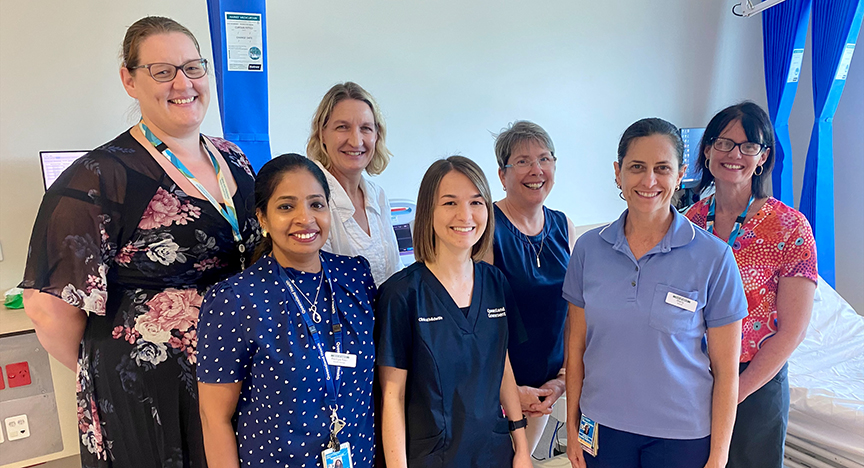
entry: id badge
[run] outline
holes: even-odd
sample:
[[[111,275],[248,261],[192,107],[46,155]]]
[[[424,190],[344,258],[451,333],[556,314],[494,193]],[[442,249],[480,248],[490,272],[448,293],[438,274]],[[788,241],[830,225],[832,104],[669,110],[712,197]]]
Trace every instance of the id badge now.
[[[598,430],[599,428],[595,421],[592,420],[583,414],[580,420],[578,435],[579,437],[579,442],[585,452],[586,452],[593,456],[596,456],[598,451]]]
[[[325,357],[329,365],[334,366],[342,367],[355,368],[357,360],[357,355],[348,353],[325,352]]]
[[[350,445],[348,442],[339,444],[341,445],[339,451],[328,448],[322,452],[322,464],[324,468],[354,468],[351,456]]]

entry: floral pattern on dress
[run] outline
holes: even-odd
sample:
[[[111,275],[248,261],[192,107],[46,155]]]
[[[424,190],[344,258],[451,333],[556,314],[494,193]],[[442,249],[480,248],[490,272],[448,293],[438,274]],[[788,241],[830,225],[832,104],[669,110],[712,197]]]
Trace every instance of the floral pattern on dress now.
[[[83,468],[117,466],[191,468],[205,465],[195,378],[198,313],[207,288],[241,270],[241,258],[229,224],[209,202],[185,194],[128,132],[80,159],[51,187],[37,219],[22,287],[43,290],[89,312],[79,353],[76,398],[81,459]],[[245,157],[236,146],[219,143],[238,187],[235,197],[244,245],[250,253],[261,235],[254,214],[254,177]]]
[[[732,248],[742,279],[748,304],[748,316],[742,321],[742,345],[740,362],[750,362],[767,340],[774,336],[778,330],[777,317],[777,293],[780,277],[804,277],[817,282],[816,246],[810,225],[804,215],[770,196],[757,213],[741,227],[741,231]],[[686,216],[696,225],[705,229],[711,197],[699,201],[687,210]]]
[[[180,225],[185,225],[193,219],[200,217],[201,210],[187,201],[181,202],[177,196],[170,193],[161,187],[159,187],[156,194],[150,202],[142,217],[139,226],[142,229],[153,229],[161,227],[169,226],[173,223]]]

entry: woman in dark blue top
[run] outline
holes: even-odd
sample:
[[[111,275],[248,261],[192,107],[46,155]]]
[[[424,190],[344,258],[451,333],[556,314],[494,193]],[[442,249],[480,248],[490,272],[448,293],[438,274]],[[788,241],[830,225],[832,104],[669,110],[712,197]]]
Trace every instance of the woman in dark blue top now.
[[[260,223],[269,236],[256,253],[264,255],[243,272],[215,286],[205,300],[200,313],[198,376],[204,443],[209,466],[324,467],[322,452],[335,445],[349,453],[355,467],[371,467],[374,463],[374,436],[372,398],[374,356],[372,299],[376,293],[368,262],[362,257],[346,257],[319,251],[327,238],[330,223],[329,190],[324,173],[313,163],[300,155],[283,155],[265,164],[256,181],[256,206]]]
[[[573,225],[564,213],[547,208],[543,205],[554,184],[555,166],[554,146],[550,137],[539,125],[526,121],[517,121],[497,136],[495,147],[499,176],[507,195],[495,204],[494,212],[496,225],[493,248],[484,260],[498,267],[504,274],[512,288],[527,334],[527,341],[511,340],[509,349],[511,362],[519,391],[522,410],[529,418],[526,433],[531,451],[535,448],[546,424],[553,405],[564,392],[565,331],[568,305],[562,296],[562,287],[573,244]]]
[[[516,385],[507,356],[508,317],[517,314],[506,278],[495,268],[479,261],[491,243],[493,224],[488,184],[480,168],[468,158],[452,156],[434,163],[425,174],[419,190],[414,236],[416,263],[392,276],[382,285],[376,312],[380,323],[376,331],[377,358],[383,395],[382,416],[382,438],[387,468],[531,468]]]

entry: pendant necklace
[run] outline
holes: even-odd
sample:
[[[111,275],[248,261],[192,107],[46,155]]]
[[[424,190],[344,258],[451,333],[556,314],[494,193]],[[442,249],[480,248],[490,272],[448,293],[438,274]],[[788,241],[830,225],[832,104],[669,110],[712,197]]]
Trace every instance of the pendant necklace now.
[[[322,264],[321,278],[319,279],[319,283],[316,289],[316,294],[313,302],[309,300],[305,293],[301,293],[300,296],[304,298],[309,304],[309,308],[308,310],[311,315],[313,320],[316,324],[321,322],[322,318],[320,314],[317,311],[317,302],[323,282],[324,274]],[[300,289],[291,277],[287,278],[296,289],[300,290]]]
[[[530,240],[526,234],[524,241],[528,243],[535,257],[536,263],[536,267],[541,268],[540,255],[542,252],[545,240],[545,232],[541,237],[541,242],[538,250]]]

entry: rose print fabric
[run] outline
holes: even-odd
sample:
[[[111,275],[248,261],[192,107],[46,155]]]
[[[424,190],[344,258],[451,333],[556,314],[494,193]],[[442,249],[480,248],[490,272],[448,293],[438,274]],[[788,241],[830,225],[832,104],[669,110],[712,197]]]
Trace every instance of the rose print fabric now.
[[[151,156],[128,132],[77,160],[51,187],[44,197],[34,228],[22,287],[50,293],[87,312],[87,323],[79,353],[77,391],[82,467],[206,467],[198,411],[195,365],[198,314],[205,289],[241,270],[240,256],[228,224],[208,201],[192,197],[180,190]],[[245,157],[236,146],[224,140],[211,138],[226,161],[238,186],[234,199],[247,252],[251,252],[260,235],[254,215],[254,176]]]
[[[804,277],[816,282],[818,277],[815,241],[809,223],[803,214],[770,196],[759,212],[744,224],[732,248],[741,274],[748,303],[748,317],[744,318],[742,325],[742,351],[740,362],[750,362],[763,344],[777,333],[777,294],[779,279],[783,277]],[[686,217],[699,227],[705,228],[711,197],[699,201],[687,210]]]

